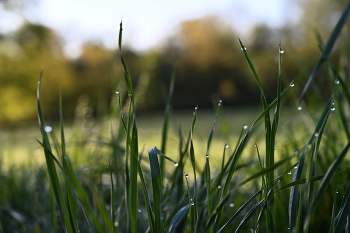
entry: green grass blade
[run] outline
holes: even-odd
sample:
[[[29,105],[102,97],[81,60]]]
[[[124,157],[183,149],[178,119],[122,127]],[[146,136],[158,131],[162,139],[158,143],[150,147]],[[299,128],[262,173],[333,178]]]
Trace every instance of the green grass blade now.
[[[152,181],[153,197],[153,201],[154,209],[153,207],[154,213],[154,221],[155,223],[154,228],[155,232],[163,232],[161,218],[161,190],[162,178],[157,154],[157,150],[154,147],[148,150],[150,165]]]
[[[129,211],[130,223],[131,231],[135,233],[137,232],[137,215],[138,193],[138,186],[137,182],[138,170],[138,163],[139,165],[138,156],[138,138],[136,122],[134,120],[132,130],[132,136],[130,144],[130,190],[128,198],[129,204]]]
[[[114,183],[113,172],[109,161],[110,181],[111,179],[111,208],[110,217],[112,221],[112,223],[114,223],[114,222],[116,219],[115,212],[116,214],[116,208],[115,191],[115,187]],[[115,233],[116,233],[116,228],[113,224],[111,229],[110,232]]]
[[[347,187],[346,191],[343,198],[343,202],[340,209],[339,213],[336,218],[335,229],[334,233],[338,233],[342,232],[343,229],[347,222],[349,214],[350,214],[350,182]]]
[[[56,169],[55,164],[51,156],[50,157],[51,149],[50,142],[47,133],[44,128],[45,126],[44,120],[41,108],[40,99],[41,89],[42,75],[43,73],[41,72],[38,84],[37,95],[37,106],[39,126],[41,133],[44,147],[44,151],[47,168],[49,175],[50,181],[60,214],[66,232],[70,233],[74,232],[74,228],[71,224],[69,213],[66,203],[64,199],[63,192],[61,188]]]
[[[171,110],[171,103],[174,89],[175,77],[175,73],[172,74],[169,90],[169,93],[167,99],[165,111],[164,115],[162,131],[161,146],[161,151],[166,154],[166,145],[168,136],[169,122]],[[163,157],[160,158],[160,162],[161,170],[162,174],[165,174],[165,162]]]
[[[333,162],[328,169],[323,179],[322,180],[320,185],[313,200],[306,216],[303,229],[304,229],[304,232],[307,232],[312,215],[317,205],[320,201],[322,196],[323,195],[328,184],[329,184],[332,177],[338,167],[341,163],[343,159],[346,155],[350,146],[350,141],[344,148],[339,155]]]
[[[175,215],[172,220],[169,226],[169,233],[173,233],[176,232],[176,228],[180,223],[185,216],[187,216],[190,206],[191,205],[187,205],[183,207],[175,214]]]
[[[122,21],[120,24],[119,37],[119,41],[118,45],[119,47],[120,57],[124,71],[124,76],[127,88],[128,94],[131,99],[132,104],[134,102],[133,89],[133,88],[129,72],[125,63],[124,59],[122,55],[122,30],[123,32]]]
[[[324,49],[324,53],[322,53],[312,72],[309,77],[307,82],[303,90],[299,99],[299,106],[303,99],[306,93],[306,92],[315,78],[317,74],[321,68],[323,64],[327,59],[327,58],[331,52],[335,43],[341,32],[344,25],[345,25],[350,14],[350,3],[348,3],[338,21],[325,45]]]
[[[64,128],[63,110],[62,103],[62,92],[60,92],[59,105],[60,118],[61,142],[61,149],[62,159],[63,171],[66,175],[67,174],[71,171],[72,171],[68,160],[68,156],[66,150],[66,144]],[[69,214],[72,226],[74,230],[74,232],[78,232],[77,219],[75,212],[76,207],[75,204],[75,199],[70,186],[68,182],[66,182],[66,196]]]
[[[224,232],[227,228],[245,208],[248,204],[249,204],[260,194],[261,194],[262,191],[260,190],[247,200],[237,211],[234,215],[230,217],[230,219],[219,229],[217,233],[221,233]]]
[[[260,201],[253,206],[244,217],[241,222],[237,228],[235,232],[241,232],[243,228],[248,222],[252,217],[260,208],[265,202],[265,200],[262,200]]]
[[[317,124],[314,132],[311,136],[309,140],[302,153],[297,170],[293,178],[293,181],[296,181],[300,179],[304,167],[305,157],[307,152],[315,138],[315,133],[318,133],[322,131],[325,126],[328,119],[328,118],[332,104],[333,96],[329,99],[329,100],[324,109]],[[291,188],[289,202],[289,227],[291,230],[291,232],[294,232],[296,227],[297,221],[298,212],[299,200],[298,195],[299,197],[299,187],[297,186],[292,186]]]

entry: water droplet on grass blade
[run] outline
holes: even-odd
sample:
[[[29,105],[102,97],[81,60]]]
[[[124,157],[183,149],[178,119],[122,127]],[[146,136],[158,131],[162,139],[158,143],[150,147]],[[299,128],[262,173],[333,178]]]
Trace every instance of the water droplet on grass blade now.
[[[117,94],[118,96],[120,92],[118,90],[114,92]]]
[[[340,82],[338,79],[335,79],[335,83],[337,86]]]
[[[176,162],[174,163],[174,167],[178,167],[179,164]]]
[[[49,133],[50,132],[52,131],[52,127],[50,126],[45,126],[44,128],[45,132]]]
[[[119,222],[114,222],[114,226],[117,227],[119,226]]]
[[[234,207],[234,203],[230,203],[229,206],[229,207],[233,208]]]
[[[290,171],[288,171],[288,175],[291,175],[293,173]]]
[[[206,158],[209,158],[209,156],[210,155],[206,154]]]
[[[225,148],[228,148],[230,146],[227,144],[225,144]]]
[[[316,137],[318,137],[319,135],[316,131],[314,135]]]
[[[192,200],[191,205],[194,206],[194,202]]]
[[[221,189],[221,186],[218,186],[218,189]]]
[[[294,87],[295,85],[293,80],[290,84],[290,87]]]
[[[294,169],[297,169],[298,168],[297,164],[295,167],[294,165]]]
[[[303,109],[302,108],[301,106],[297,106],[299,107],[297,108],[299,111]]]
[[[219,106],[221,106],[222,102],[222,100],[219,100],[218,105]]]
[[[298,155],[299,154],[299,150],[297,148],[294,152],[294,155]]]
[[[246,48],[243,44],[243,48],[242,46],[241,49],[242,51],[246,51]]]
[[[311,148],[311,144],[307,144],[306,146],[306,150],[307,149]]]
[[[243,125],[243,129],[247,129],[249,127],[246,125],[247,124]]]
[[[284,50],[280,48],[279,51],[280,54],[283,54],[284,52]]]
[[[331,111],[335,111],[335,104],[333,102],[331,106]]]
[[[189,176],[186,172],[184,175],[186,178],[186,180]]]

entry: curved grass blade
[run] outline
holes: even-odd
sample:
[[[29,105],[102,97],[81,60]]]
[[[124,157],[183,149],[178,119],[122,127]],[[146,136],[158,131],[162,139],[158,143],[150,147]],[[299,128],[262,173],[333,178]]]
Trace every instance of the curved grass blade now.
[[[328,169],[323,179],[322,180],[320,185],[313,200],[305,218],[304,226],[303,228],[304,232],[307,232],[312,215],[317,205],[321,199],[322,195],[323,195],[328,184],[329,184],[332,177],[338,167],[347,153],[350,146],[350,141],[343,149],[339,155],[333,162]]]
[[[167,232],[171,233],[175,232],[176,228],[185,216],[187,216],[190,206],[191,205],[187,205],[183,207],[182,207],[175,215],[172,220],[169,226],[169,231]]]
[[[324,53],[322,53],[312,72],[309,77],[307,82],[303,90],[299,99],[299,106],[307,91],[323,64],[327,59],[327,58],[332,50],[333,47],[342,30],[343,26],[345,25],[350,14],[350,3],[348,3],[338,21],[325,45],[324,49]]]

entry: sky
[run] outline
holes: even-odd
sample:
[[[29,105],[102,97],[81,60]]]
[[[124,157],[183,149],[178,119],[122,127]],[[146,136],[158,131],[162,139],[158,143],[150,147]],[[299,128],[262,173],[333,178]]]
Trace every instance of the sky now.
[[[168,1],[164,0],[130,0],[126,1],[118,0],[36,0],[23,9],[15,12],[8,12],[0,8],[0,33],[6,33],[15,30],[26,20],[35,23],[39,23],[51,28],[62,38],[65,54],[70,57],[75,57],[79,55],[82,43],[89,41],[100,42],[109,48],[115,48],[117,45],[120,21],[123,20],[123,42],[136,50],[141,51],[159,46],[168,36],[174,34],[182,21],[200,18],[210,14],[217,15],[234,28],[239,35],[247,33],[257,23],[265,23],[272,27],[278,27],[289,22],[296,22],[301,14],[299,8],[289,0],[270,0],[266,1],[256,0],[203,0],[199,1],[187,0]]]

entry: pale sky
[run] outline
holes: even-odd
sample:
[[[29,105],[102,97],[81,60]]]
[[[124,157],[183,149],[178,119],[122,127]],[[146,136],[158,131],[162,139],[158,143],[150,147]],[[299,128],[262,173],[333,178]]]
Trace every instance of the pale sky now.
[[[181,21],[203,17],[209,14],[215,14],[222,18],[229,24],[233,26],[239,35],[247,33],[252,26],[257,23],[265,23],[273,27],[278,27],[287,22],[296,22],[301,13],[297,6],[292,4],[290,0],[203,0],[199,1],[187,0],[168,1],[164,0],[130,0],[126,1],[118,0],[36,0],[36,3],[27,8],[19,14],[7,12],[0,8],[0,33],[8,32],[17,28],[26,19],[35,23],[39,23],[54,29],[63,40],[65,52],[68,56],[74,57],[79,55],[80,47],[83,42],[88,40],[99,41],[109,48],[116,48],[118,39],[119,23],[123,20],[123,42],[137,50],[142,51],[161,44],[162,40],[173,33]]]

